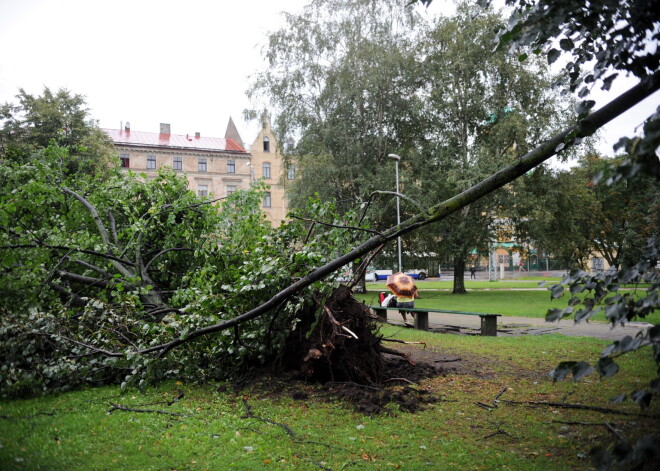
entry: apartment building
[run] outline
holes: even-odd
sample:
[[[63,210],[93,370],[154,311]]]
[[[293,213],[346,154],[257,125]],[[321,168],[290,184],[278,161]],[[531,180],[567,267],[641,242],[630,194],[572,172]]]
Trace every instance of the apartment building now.
[[[158,133],[131,130],[129,122],[120,129],[103,129],[113,142],[121,160],[121,167],[141,173],[155,174],[160,167],[168,167],[186,174],[190,189],[201,196],[225,197],[239,189],[247,189],[252,181],[262,178],[271,188],[264,197],[263,208],[274,226],[278,226],[286,217],[286,204],[283,190],[280,185],[281,159],[278,153],[274,137],[268,120],[262,120],[264,124],[253,145],[257,151],[254,156],[246,149],[231,117],[223,138],[201,136],[200,133],[190,134],[173,134],[169,123],[161,123]]]

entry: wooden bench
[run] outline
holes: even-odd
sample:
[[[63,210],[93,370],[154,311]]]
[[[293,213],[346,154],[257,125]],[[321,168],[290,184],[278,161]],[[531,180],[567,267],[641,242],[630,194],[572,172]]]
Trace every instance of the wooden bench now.
[[[421,330],[429,330],[428,312],[434,312],[446,314],[466,315],[479,316],[481,319],[481,336],[497,336],[497,317],[502,316],[497,314],[447,310],[443,309],[419,308],[404,308],[392,307],[388,308],[380,306],[369,306],[383,321],[387,322],[387,309],[397,310],[400,312],[414,313],[414,328]]]

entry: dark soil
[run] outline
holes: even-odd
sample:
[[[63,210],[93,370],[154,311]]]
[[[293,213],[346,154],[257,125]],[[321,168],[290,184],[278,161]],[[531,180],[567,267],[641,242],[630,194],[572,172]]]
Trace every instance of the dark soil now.
[[[355,299],[349,288],[341,286],[324,303],[311,306],[301,316],[301,321],[288,339],[279,362],[243,383],[234,385],[237,391],[245,392],[246,388],[259,395],[288,395],[296,400],[307,400],[311,397],[332,400],[339,399],[353,406],[359,411],[369,415],[400,410],[413,412],[438,399],[417,385],[425,379],[448,373],[463,373],[474,374],[481,370],[479,359],[464,359],[439,353],[420,345],[396,343],[382,339],[378,332],[377,319],[365,305]]]

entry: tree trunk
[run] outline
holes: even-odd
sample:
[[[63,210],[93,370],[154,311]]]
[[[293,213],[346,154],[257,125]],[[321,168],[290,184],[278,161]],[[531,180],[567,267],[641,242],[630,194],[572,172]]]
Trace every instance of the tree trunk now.
[[[465,260],[463,256],[461,256],[454,259],[454,275],[453,294],[466,294],[467,292],[465,288],[464,278],[465,270]]]
[[[360,277],[357,283],[353,286],[352,291],[355,293],[359,293],[363,294],[367,292],[366,286],[366,282],[365,278],[366,272],[364,272]],[[358,269],[361,264],[354,261],[352,265],[354,275],[356,274]]]

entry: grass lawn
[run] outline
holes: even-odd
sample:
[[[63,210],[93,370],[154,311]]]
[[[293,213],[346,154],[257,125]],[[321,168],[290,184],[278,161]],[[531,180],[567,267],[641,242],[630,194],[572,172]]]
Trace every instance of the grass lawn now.
[[[417,285],[421,290],[419,299],[415,300],[415,307],[440,307],[450,310],[454,310],[500,314],[504,316],[517,316],[543,318],[548,310],[552,308],[566,308],[569,297],[565,295],[562,299],[551,300],[550,292],[546,290],[538,291],[494,290],[487,291],[483,290],[471,290],[468,285],[468,295],[454,295],[449,291],[426,291],[421,283]],[[370,291],[365,294],[355,294],[356,298],[370,305],[378,305],[378,295],[383,289],[376,291]],[[660,312],[656,312],[646,317],[645,321],[656,324],[660,323]],[[605,321],[605,314],[601,312],[592,319],[596,320]]]
[[[467,280],[465,282],[466,288],[471,290],[484,289],[490,290],[507,289],[533,289],[538,288],[539,281],[547,281],[550,285],[560,280],[548,281],[548,279],[539,279],[537,280],[522,280],[487,281],[477,280],[473,281]],[[437,281],[433,280],[429,281],[416,281],[417,288],[425,290],[430,289],[453,290],[453,281],[449,279],[442,281]],[[368,290],[387,290],[385,281],[380,281],[376,282],[370,282],[366,284]]]
[[[425,352],[460,358],[461,362],[447,363],[445,373],[417,384],[439,398],[437,402],[414,414],[391,407],[387,413],[372,417],[357,413],[350,405],[328,398],[326,392],[315,385],[297,384],[296,389],[307,393],[302,400],[293,400],[290,385],[277,392],[278,378],[267,381],[269,388],[252,387],[236,392],[222,384],[192,385],[168,382],[141,393],[134,390],[122,393],[118,387],[103,387],[33,399],[0,402],[0,469],[7,470],[271,470],[370,470],[374,469],[513,470],[560,470],[589,468],[588,450],[598,443],[612,444],[614,439],[605,422],[626,438],[635,439],[641,431],[657,434],[659,421],[646,415],[630,416],[548,406],[532,407],[499,402],[497,407],[483,408],[475,402],[492,405],[495,397],[505,386],[509,388],[499,399],[513,401],[539,401],[593,405],[638,414],[639,410],[633,403],[609,404],[607,398],[644,387],[654,376],[654,365],[647,350],[620,358],[621,373],[604,381],[593,375],[580,382],[552,383],[546,373],[561,360],[595,359],[607,342],[594,339],[554,336],[488,337],[436,334],[384,326],[381,331],[386,337],[427,342]],[[181,415],[116,410],[109,412],[112,403],[135,409],[154,410]],[[658,401],[653,402],[649,414],[660,414]],[[245,400],[250,406],[253,417],[246,417]]]

